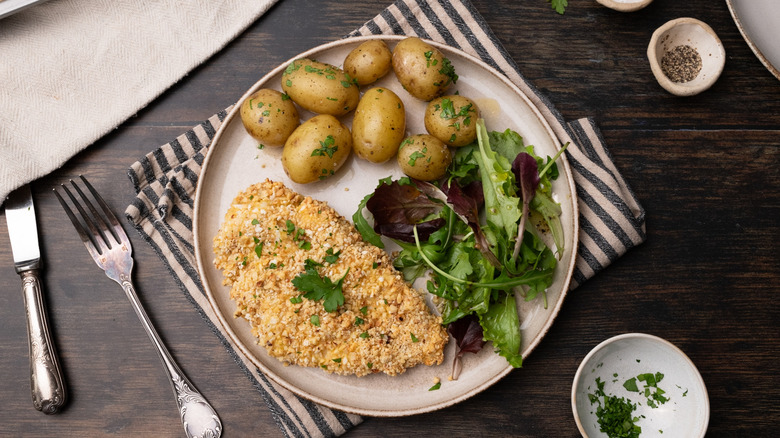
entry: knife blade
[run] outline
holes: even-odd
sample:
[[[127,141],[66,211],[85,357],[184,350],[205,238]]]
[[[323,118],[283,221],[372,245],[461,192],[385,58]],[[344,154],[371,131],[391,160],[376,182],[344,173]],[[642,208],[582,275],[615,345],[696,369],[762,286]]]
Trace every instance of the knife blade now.
[[[25,185],[10,193],[5,203],[5,211],[15,268],[22,280],[22,288],[27,319],[28,338],[30,358],[31,385],[33,404],[36,409],[47,414],[57,413],[64,404],[66,397],[62,374],[49,329],[44,305],[42,284],[40,279],[41,261],[34,205],[29,185]]]

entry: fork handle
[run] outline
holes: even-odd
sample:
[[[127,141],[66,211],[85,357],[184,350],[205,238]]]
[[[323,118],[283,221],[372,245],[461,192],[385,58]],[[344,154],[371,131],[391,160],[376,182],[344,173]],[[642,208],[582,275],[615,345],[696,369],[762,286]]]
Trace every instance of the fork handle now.
[[[38,268],[19,272],[22,282],[22,289],[27,319],[28,336],[30,359],[31,385],[33,404],[36,409],[46,414],[54,414],[59,412],[66,399],[66,394],[61,371],[48,326],[45,310],[43,303],[42,282],[40,281]]]
[[[196,438],[216,438],[221,435],[222,424],[215,410],[189,380],[176,363],[160,338],[145,311],[138,298],[133,285],[129,278],[121,278],[120,282],[134,309],[149,337],[156,348],[160,357],[164,364],[176,397],[180,416],[187,437]]]

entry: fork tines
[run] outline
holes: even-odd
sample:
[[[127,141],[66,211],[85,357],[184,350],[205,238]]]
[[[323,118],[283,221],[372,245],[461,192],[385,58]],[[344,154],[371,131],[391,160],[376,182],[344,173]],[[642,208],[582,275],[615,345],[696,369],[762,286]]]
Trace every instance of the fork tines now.
[[[129,245],[127,238],[117,219],[103,199],[83,175],[78,175],[88,192],[93,196],[91,200],[73,179],[69,181],[72,187],[79,196],[80,201],[65,184],[61,184],[62,189],[78,212],[78,217],[56,189],[53,190],[58,199],[82,240],[89,250],[102,254],[113,247],[124,243]],[[100,210],[95,207],[95,203],[99,206]]]

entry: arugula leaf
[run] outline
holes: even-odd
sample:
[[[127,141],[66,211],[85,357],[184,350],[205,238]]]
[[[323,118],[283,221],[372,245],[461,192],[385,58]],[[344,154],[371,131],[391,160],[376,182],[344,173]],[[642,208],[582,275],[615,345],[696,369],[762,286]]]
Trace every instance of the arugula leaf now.
[[[562,225],[560,220],[560,216],[562,212],[560,205],[556,202],[547,194],[537,190],[535,195],[530,205],[532,209],[540,213],[544,218],[550,229],[556,248],[556,252],[559,258],[562,256],[564,248],[564,234]]]
[[[376,233],[363,214],[363,210],[364,210],[368,201],[374,194],[370,193],[364,197],[359,204],[357,211],[353,214],[352,219],[353,223],[358,231],[366,242],[370,243],[379,248],[384,248],[384,245],[379,234]]]
[[[491,148],[496,151],[496,153],[502,156],[511,162],[522,152],[529,152],[525,145],[522,137],[516,132],[510,129],[507,129],[503,132],[491,131],[488,136]]]
[[[513,367],[518,368],[522,366],[522,356],[520,351],[521,341],[520,325],[515,300],[513,296],[509,294],[504,294],[504,297],[491,305],[490,309],[484,315],[480,315],[480,323],[484,331],[484,338],[492,342],[498,353],[505,358]]]
[[[516,231],[517,223],[521,215],[519,198],[515,196],[514,179],[509,162],[503,157],[492,150],[483,119],[479,119],[476,126],[479,151],[474,157],[479,164],[485,200],[485,211],[488,222],[505,231],[507,239],[513,240]]]

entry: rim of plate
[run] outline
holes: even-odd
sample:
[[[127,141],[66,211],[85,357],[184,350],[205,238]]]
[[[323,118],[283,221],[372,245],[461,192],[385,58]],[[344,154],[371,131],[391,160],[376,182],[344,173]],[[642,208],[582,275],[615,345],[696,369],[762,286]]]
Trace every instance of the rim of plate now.
[[[366,409],[355,406],[349,406],[316,396],[278,376],[251,352],[246,347],[234,332],[217,306],[213,292],[207,281],[201,280],[210,305],[224,330],[234,344],[251,362],[276,383],[303,398],[330,408],[354,414],[378,417],[397,417],[432,412],[461,402],[485,390],[503,378],[515,368],[509,365],[493,377],[455,397],[442,402],[416,408],[392,409]],[[569,202],[572,209],[573,247],[564,272],[560,297],[552,308],[547,320],[535,338],[529,344],[523,358],[528,357],[546,335],[556,318],[569,290],[576,259],[579,236],[579,213],[575,185],[570,165],[564,153],[559,158],[567,177],[570,196]],[[233,118],[239,116],[241,102],[271,78],[284,70],[292,61],[343,45],[350,45],[376,39],[396,42],[409,37],[404,35],[370,35],[344,38],[317,46],[300,53],[288,59],[261,77],[238,99],[225,118],[212,139],[211,144],[217,144]],[[504,75],[480,59],[461,50],[432,40],[421,38],[425,42],[445,52],[452,52],[470,61],[502,82],[524,101],[552,140],[557,148],[561,148],[560,140],[539,109],[522,90]],[[199,179],[196,189],[193,213],[193,231],[196,266],[203,280],[204,263],[198,238],[201,206],[202,179]],[[201,176],[207,169],[215,149],[209,148],[201,168]]]
[[[770,73],[780,80],[780,66],[774,66],[753,41],[748,34],[737,13],[732,0],[726,0],[727,5],[731,15],[741,35],[755,55]]]

